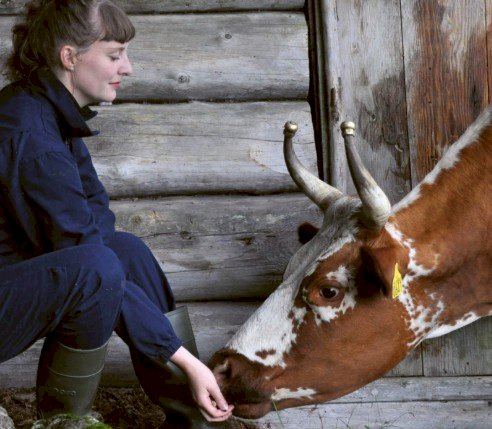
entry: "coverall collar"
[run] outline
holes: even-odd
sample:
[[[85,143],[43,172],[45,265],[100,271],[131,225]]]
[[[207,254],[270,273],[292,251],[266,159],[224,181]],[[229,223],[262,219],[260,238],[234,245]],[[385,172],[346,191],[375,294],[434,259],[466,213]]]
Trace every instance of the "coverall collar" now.
[[[97,111],[93,111],[87,106],[81,108],[73,96],[51,70],[47,69],[38,69],[31,77],[31,81],[35,92],[39,92],[48,99],[54,108],[60,125],[61,130],[65,138],[73,138],[94,136],[100,133],[96,130],[92,130],[87,126],[86,121],[97,115]]]

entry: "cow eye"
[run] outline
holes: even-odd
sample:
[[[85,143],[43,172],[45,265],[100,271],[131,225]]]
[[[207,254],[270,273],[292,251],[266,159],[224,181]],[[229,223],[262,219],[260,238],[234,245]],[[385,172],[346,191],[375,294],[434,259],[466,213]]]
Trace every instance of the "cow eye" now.
[[[339,289],[335,287],[331,286],[332,287],[324,287],[320,289],[320,295],[324,298],[329,300],[333,299],[337,297],[339,293]]]

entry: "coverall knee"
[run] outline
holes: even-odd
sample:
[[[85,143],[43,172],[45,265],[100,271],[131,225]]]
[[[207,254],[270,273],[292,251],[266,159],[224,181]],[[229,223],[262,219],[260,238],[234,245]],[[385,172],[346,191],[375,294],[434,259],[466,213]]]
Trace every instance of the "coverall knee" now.
[[[49,253],[28,260],[4,267],[0,269],[0,343],[0,363],[19,354],[39,339],[49,335],[67,346],[78,349],[91,349],[100,347],[109,339],[116,323],[124,294],[125,276],[121,263],[113,251],[103,245],[80,245]]]

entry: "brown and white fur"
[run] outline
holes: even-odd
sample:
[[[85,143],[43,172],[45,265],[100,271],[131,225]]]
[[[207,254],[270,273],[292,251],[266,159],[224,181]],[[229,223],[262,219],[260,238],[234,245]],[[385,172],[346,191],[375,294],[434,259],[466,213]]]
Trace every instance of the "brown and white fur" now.
[[[224,348],[214,355],[210,363],[228,401],[235,405],[235,415],[248,418],[257,418],[272,410],[272,400],[278,409],[307,404],[321,403],[345,395],[380,377],[396,365],[423,340],[446,334],[492,313],[492,108],[489,107],[455,144],[451,145],[434,170],[406,197],[391,209],[381,191],[350,151],[351,137],[346,139],[348,159],[360,199],[348,197],[308,174],[291,152],[292,132],[286,131],[286,161],[292,176],[304,192],[320,206],[324,213],[323,225],[315,236],[292,257],[280,286],[247,321]],[[399,296],[392,298],[396,264],[402,277],[403,290]]]

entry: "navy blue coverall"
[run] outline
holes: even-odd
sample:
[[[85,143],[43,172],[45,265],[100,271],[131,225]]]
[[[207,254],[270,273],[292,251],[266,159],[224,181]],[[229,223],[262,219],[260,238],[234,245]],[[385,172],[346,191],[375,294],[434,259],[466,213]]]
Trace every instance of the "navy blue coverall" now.
[[[0,90],[0,363],[16,356],[38,339],[49,336],[72,348],[87,349],[96,348],[107,342],[114,328],[129,346],[133,356],[141,354],[165,363],[181,345],[164,313],[174,309],[174,299],[164,274],[147,246],[138,238],[128,233],[115,231],[115,218],[109,207],[108,196],[95,171],[87,148],[81,138],[95,135],[84,122],[97,114],[86,107],[81,109],[66,87],[48,70],[38,70],[29,79],[11,84]]]

